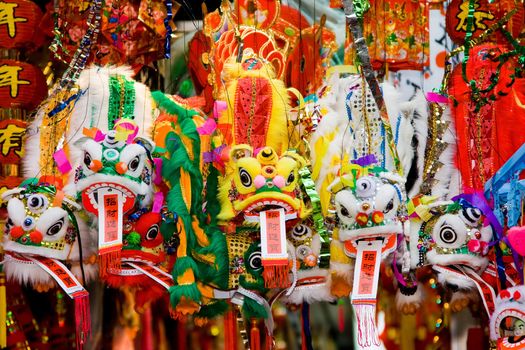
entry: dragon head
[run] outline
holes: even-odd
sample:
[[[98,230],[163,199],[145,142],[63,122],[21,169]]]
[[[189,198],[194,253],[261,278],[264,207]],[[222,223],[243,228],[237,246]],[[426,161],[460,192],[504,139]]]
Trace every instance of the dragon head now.
[[[122,138],[117,130],[111,130],[100,138],[83,137],[74,144],[83,151],[83,157],[75,177],[77,193],[81,193],[82,203],[85,209],[92,214],[98,215],[99,191],[103,190],[114,191],[120,194],[123,199],[123,213],[127,212],[138,204],[142,208],[150,202],[152,193],[152,165],[151,153],[154,148],[153,142],[144,138]]]
[[[226,240],[228,248],[229,266],[229,272],[228,289],[235,289],[241,287],[258,292],[265,292],[264,281],[262,274],[263,270],[260,244],[256,238],[249,233],[226,234]]]
[[[283,208],[286,216],[286,220],[303,219],[307,214],[307,210],[303,201],[300,187],[298,171],[304,166],[305,160],[294,152],[289,151],[280,156],[270,147],[265,147],[254,154],[250,146],[240,145],[232,148],[230,155],[230,166],[220,187],[221,212],[218,217],[222,222],[233,221],[257,223],[259,219],[259,213],[265,210]]]
[[[123,226],[123,241],[122,260],[132,260],[130,261],[140,260],[155,264],[159,264],[163,262],[165,256],[163,235],[159,232],[162,218],[160,213],[151,212],[145,212],[140,210],[129,215]]]

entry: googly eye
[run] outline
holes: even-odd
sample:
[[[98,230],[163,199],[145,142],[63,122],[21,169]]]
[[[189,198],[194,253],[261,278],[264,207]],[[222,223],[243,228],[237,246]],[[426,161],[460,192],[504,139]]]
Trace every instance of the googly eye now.
[[[252,184],[252,179],[249,173],[245,169],[241,168],[239,170],[239,177],[241,182],[243,186],[248,187],[250,187]]]
[[[394,198],[392,198],[387,204],[384,211],[382,212],[386,213],[390,212],[394,207]]]
[[[371,179],[371,177],[361,177],[363,178],[359,178],[356,182],[356,195],[363,198],[366,198],[374,196],[376,192],[376,182]]]
[[[8,218],[6,222],[5,227],[6,231],[10,230],[13,226],[14,228],[14,223],[11,218]]]
[[[149,228],[145,236],[145,239],[149,241],[152,241],[156,239],[159,233],[159,226],[155,224]]]
[[[470,226],[477,226],[482,216],[482,213],[480,209],[476,208],[466,208],[461,211],[460,215],[464,222],[468,224]]]
[[[140,164],[140,160],[139,156],[135,156],[128,164],[128,169],[132,171],[133,171],[137,170]]]
[[[296,248],[296,252],[297,258],[301,259],[301,260],[305,258],[307,256],[313,253],[311,247],[305,245],[301,245]]]
[[[440,228],[439,235],[439,236],[442,241],[443,242],[447,244],[451,244],[455,242],[457,239],[457,234],[454,229],[451,226],[445,225],[444,226]]]
[[[261,253],[257,251],[258,252],[254,252],[249,256],[248,263],[250,268],[254,270],[258,270],[262,268],[262,264]]]
[[[89,168],[91,164],[92,160],[92,159],[91,155],[87,152],[84,152],[83,164],[87,167]]]
[[[287,178],[286,182],[286,186],[290,185],[291,184],[295,181],[295,176],[294,172],[291,172]]]
[[[309,238],[312,234],[312,231],[307,225],[303,224],[297,224],[292,230],[292,236],[296,239],[300,239],[300,240]]]
[[[61,219],[51,226],[46,232],[47,235],[49,236],[53,236],[59,233],[61,230],[64,224],[64,218],[61,218]]]
[[[339,214],[346,217],[350,217],[350,213],[348,209],[345,206],[341,205],[340,204]]]
[[[27,231],[27,230],[31,230],[35,225],[35,219],[29,216],[25,218],[22,224],[23,229]]]
[[[27,199],[27,206],[30,211],[34,213],[40,213],[47,209],[48,205],[48,201],[47,197],[41,194],[31,194]]]

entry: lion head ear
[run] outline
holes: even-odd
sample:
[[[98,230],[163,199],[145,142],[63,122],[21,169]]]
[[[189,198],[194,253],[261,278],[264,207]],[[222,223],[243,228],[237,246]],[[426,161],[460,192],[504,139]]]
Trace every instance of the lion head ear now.
[[[229,160],[235,163],[240,159],[243,158],[247,157],[251,157],[253,153],[253,150],[251,146],[244,144],[240,144],[242,145],[237,145],[231,148],[229,155]]]
[[[78,148],[81,149],[82,147],[87,141],[92,140],[94,140],[90,137],[85,136],[80,138],[75,141],[74,141],[73,145]]]
[[[295,151],[288,151],[283,154],[283,157],[289,157],[295,160],[298,164],[298,168],[302,168],[307,165],[305,164],[307,163],[305,159]]]
[[[140,137],[136,137],[133,142],[142,146],[143,147],[151,154],[155,148],[155,143],[149,139],[147,138]]]

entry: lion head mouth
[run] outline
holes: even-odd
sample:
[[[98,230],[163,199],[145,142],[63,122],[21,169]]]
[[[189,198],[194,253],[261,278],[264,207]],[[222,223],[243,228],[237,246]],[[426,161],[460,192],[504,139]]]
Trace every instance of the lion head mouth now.
[[[260,213],[264,211],[271,210],[284,209],[285,215],[285,221],[293,220],[298,218],[298,213],[296,209],[289,203],[287,201],[274,199],[264,199],[255,201],[246,207],[244,211],[244,215],[245,221],[250,222],[259,223]]]
[[[134,206],[137,196],[134,192],[127,187],[123,185],[110,182],[102,182],[89,185],[82,193],[82,201],[85,209],[89,212],[98,215],[99,200],[100,192],[104,191],[106,192],[113,192],[119,194],[123,201],[123,212],[126,212],[132,209]]]

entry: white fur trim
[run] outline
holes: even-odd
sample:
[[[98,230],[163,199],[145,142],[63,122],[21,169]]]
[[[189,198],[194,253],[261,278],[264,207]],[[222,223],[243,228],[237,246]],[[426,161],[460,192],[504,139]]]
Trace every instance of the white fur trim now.
[[[399,289],[396,292],[395,300],[397,309],[400,312],[405,305],[414,305],[418,310],[422,304],[425,297],[423,290],[423,286],[419,283],[418,283],[416,292],[412,295],[406,295],[402,293]]]
[[[382,226],[368,227],[363,228],[354,230],[348,230],[341,228],[339,232],[339,240],[343,242],[350,240],[354,240],[362,238],[366,238],[372,236],[384,235],[388,235],[400,233],[403,233],[403,228],[401,222],[397,222],[395,223]]]

